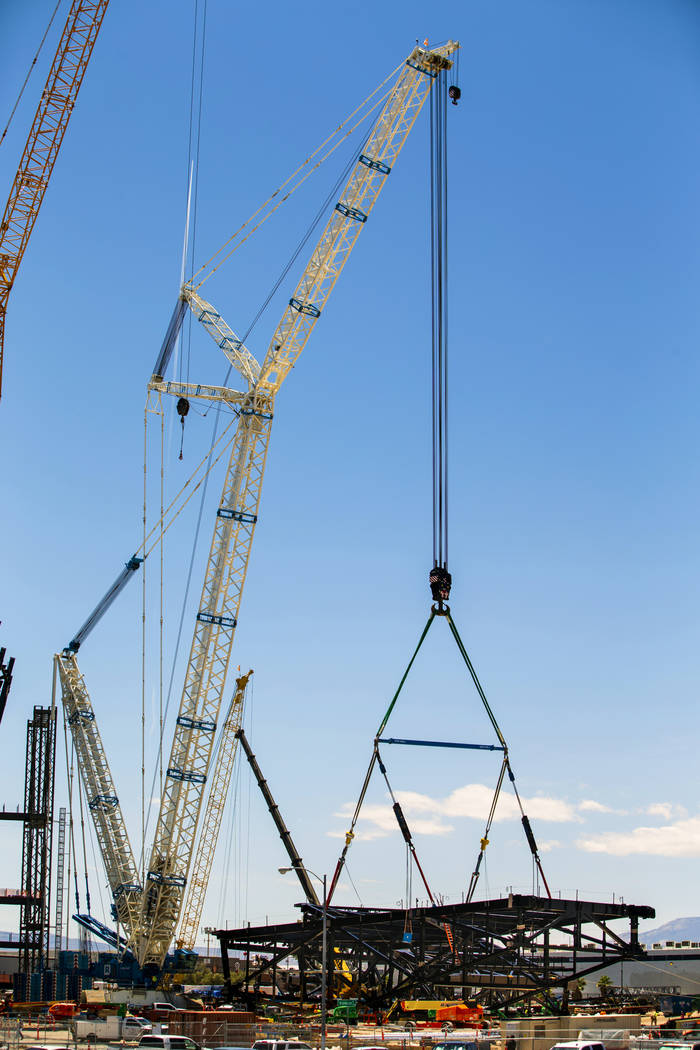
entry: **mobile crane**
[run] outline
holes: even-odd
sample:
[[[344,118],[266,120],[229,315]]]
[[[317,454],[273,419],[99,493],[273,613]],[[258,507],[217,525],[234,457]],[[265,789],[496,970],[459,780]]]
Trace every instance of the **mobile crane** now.
[[[132,558],[102,602],[65,649],[55,657],[66,716],[72,735],[114,902],[115,914],[140,965],[157,971],[162,965],[179,921],[189,877],[194,846],[253,537],[258,517],[262,484],[277,393],[301,353],[362,230],[436,78],[453,65],[450,57],[459,45],[451,41],[439,47],[416,46],[403,64],[270,342],[261,365],[211,304],[202,299],[191,282],[183,287],[151,378],[148,390],[191,400],[224,401],[235,410],[238,421],[215,523],[154,839],[146,871],[145,886],[141,883],[87,689],[77,664],[76,650],[115,596],[139,567],[139,558]],[[245,381],[245,391],[164,380],[187,306],[194,313]]]

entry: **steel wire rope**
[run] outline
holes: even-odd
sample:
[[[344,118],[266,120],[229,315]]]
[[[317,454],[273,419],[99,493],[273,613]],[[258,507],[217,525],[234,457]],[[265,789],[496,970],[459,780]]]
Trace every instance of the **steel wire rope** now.
[[[197,22],[199,0],[195,1],[195,20],[193,42],[193,61],[190,106],[190,119],[188,149],[188,171],[193,164],[194,176],[191,243],[189,247],[190,258],[194,261],[196,244],[198,201],[201,136],[202,120],[203,88],[205,61],[207,11],[207,0],[203,0],[202,14],[201,51],[199,62],[199,77],[196,124],[196,146],[193,159],[192,151],[195,65]],[[185,376],[188,383],[190,368],[192,331],[192,315],[190,310],[188,322],[188,327]],[[180,359],[181,370],[184,355]]]
[[[160,514],[159,522],[160,526],[159,546],[160,560],[159,603],[159,739],[163,736],[163,699],[164,615],[164,533],[163,525],[164,517],[164,426],[165,416],[160,395],[158,401],[160,409]],[[162,749],[159,747],[159,790],[162,797],[163,770],[162,765]]]
[[[145,704],[146,682],[146,609],[147,559],[144,559],[142,567],[142,581],[141,596],[142,600],[141,649],[141,852],[142,860],[141,873],[142,885],[145,886],[145,868],[142,863],[145,855]],[[144,443],[142,523],[143,539],[142,548],[145,549],[146,543],[147,517],[147,473],[148,451],[148,410],[149,396],[148,394],[144,411]]]
[[[251,774],[248,778],[247,830],[245,868],[245,917],[248,918],[249,912],[249,887],[250,865],[250,846],[251,824],[252,796],[253,778],[251,770]],[[252,736],[253,727],[254,699],[254,689],[251,689],[251,693],[249,707],[249,730]]]
[[[201,140],[201,121],[205,49],[207,0],[203,0],[202,35],[198,108],[196,162],[192,157],[193,124],[199,0],[195,0],[193,30],[190,114],[188,133],[188,154],[187,165],[188,179],[191,187],[193,163],[194,167],[194,205],[192,219],[192,237],[191,246],[186,232],[183,266],[186,266],[186,256],[189,251],[193,258],[196,236],[200,146]],[[216,442],[212,440],[206,459],[208,466],[203,477],[190,494],[172,520],[177,517],[202,482],[204,487],[188,574],[186,591],[180,618],[175,652],[164,713],[162,707],[162,685],[160,696],[158,762],[154,772],[151,796],[155,786],[156,775],[159,775],[160,787],[159,796],[162,800],[162,769],[164,721],[168,713],[175,667],[184,621],[185,608],[193,566],[195,548],[201,522],[204,496],[209,473],[213,466],[211,458]],[[141,865],[145,880],[145,842],[151,817],[149,805],[148,819],[143,812],[142,824]],[[190,314],[187,360],[187,375],[189,378],[189,367],[191,336],[191,318]],[[163,529],[161,516],[159,537],[157,541],[161,543],[161,558],[163,537],[167,529]],[[144,534],[144,578],[145,574],[145,562],[153,547],[146,552],[146,537]],[[189,230],[190,199],[190,189],[188,188],[187,226]],[[182,376],[182,355],[180,355],[179,369]]]
[[[194,282],[232,242],[318,154],[371,100],[403,66],[402,61],[378,86],[302,163],[252,214],[192,276],[189,281],[197,289],[216,272],[225,261],[278,209],[303,183],[353,132],[361,123],[385,101],[392,89],[386,92],[313,167],[275,206],[266,217],[261,220],[238,245],[233,248],[196,286]]]
[[[88,839],[90,843],[94,869],[97,875],[99,869],[97,859],[97,853],[95,845],[95,829],[90,821],[88,824]],[[106,908],[102,890],[102,881],[98,878],[97,880],[98,894],[100,901],[101,913],[106,916],[108,913]]]
[[[166,699],[164,719],[167,719],[172,696],[172,690],[184,623],[184,619],[203,514],[209,475],[215,463],[211,463],[199,483],[188,497],[188,501],[199,486],[203,484],[200,504],[190,556],[185,589],[181,610]],[[333,197],[351,169],[358,151],[354,151],[341,174],[295,249],[290,259],[275,282],[271,290],[242,337],[242,342],[246,341],[320,221]],[[221,406],[217,404],[214,420],[210,450],[206,459],[208,460],[218,442],[217,432],[221,414]],[[233,367],[229,363],[222,385],[225,387]],[[150,812],[146,822],[146,834],[150,821]],[[162,751],[162,733],[158,753]]]
[[[0,138],[1,145],[8,131],[25,89],[36,64],[61,3],[61,0],[57,0],[55,7],[37,50],[28,70],[5,127]]]
[[[173,498],[171,502],[165,510],[164,515],[169,514],[179,499],[211,456],[218,443],[224,439],[238,416],[234,416],[229,424],[192,472],[187,480]],[[182,511],[191,497],[203,481],[202,477],[182,505],[175,513],[170,521],[164,527],[163,532],[167,531]],[[228,447],[227,443],[207,469],[211,470],[224,454]],[[146,538],[147,542],[161,526],[161,521],[157,521],[149,532]],[[145,557],[149,556],[160,541],[160,535],[145,552]],[[136,556],[144,551],[143,544],[135,552]]]
[[[87,857],[85,833],[85,827],[83,806],[82,785],[81,778],[78,776],[78,795],[80,814],[81,832],[83,855],[84,872],[86,892],[86,904],[88,916],[91,914],[91,904],[88,877],[87,864]]]
[[[448,387],[447,351],[448,347],[447,314],[447,167],[446,92],[445,77],[443,73],[437,79],[430,106],[430,196],[431,256],[432,442],[433,508],[433,564],[447,570],[448,554],[448,523],[447,516],[448,474],[447,409]]]
[[[329,203],[337,193],[340,186],[346,179],[359,154],[359,150],[354,149],[346,165],[280,274],[266,298],[242,337],[242,342],[245,343],[324,215]],[[175,671],[179,653],[186,610],[207,490],[209,475],[215,463],[210,463],[202,478],[185,502],[184,507],[196,490],[202,485],[202,491],[189,562],[185,588],[178,625],[178,630],[173,655],[164,712],[164,723],[167,719],[171,701]],[[221,406],[217,403],[214,419],[209,453],[205,458],[208,462],[218,441],[217,432],[221,416]],[[145,864],[145,837],[148,832],[151,814],[149,812],[146,822],[142,848],[143,863]],[[233,367],[229,363],[222,385],[226,386]],[[159,742],[159,757],[162,753],[164,727]],[[248,873],[246,879],[246,913],[248,894]],[[146,554],[150,554],[155,543]],[[249,840],[250,826],[247,831]]]
[[[65,708],[63,708],[63,723],[69,809],[69,836],[68,859],[68,868],[67,881],[68,891],[70,895],[70,882],[71,848],[73,853],[76,907],[76,912],[80,911],[78,886],[77,881],[77,866],[74,835],[73,804],[74,758],[74,744],[71,735],[71,750],[69,762],[67,723]],[[66,936],[68,944],[70,912],[71,908],[67,908],[68,913],[66,919]]]
[[[236,859],[233,838],[233,827],[236,819],[238,788],[240,781],[240,775],[241,763],[236,763],[234,769],[233,796],[226,829],[223,873],[219,889],[219,898],[217,910],[218,923],[220,928],[223,920],[224,898],[225,890],[229,880],[231,861],[233,856],[233,865],[235,873]]]
[[[364,907],[362,899],[360,894],[351,875],[347,861],[344,870],[357,897],[360,907]]]

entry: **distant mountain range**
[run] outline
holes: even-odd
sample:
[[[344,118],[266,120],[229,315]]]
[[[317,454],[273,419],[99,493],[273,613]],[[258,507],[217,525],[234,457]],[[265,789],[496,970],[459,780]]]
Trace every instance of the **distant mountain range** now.
[[[700,916],[679,918],[675,919],[653,929],[640,931],[640,940],[648,945],[652,942],[669,940],[678,941],[688,940],[695,941],[700,941]]]

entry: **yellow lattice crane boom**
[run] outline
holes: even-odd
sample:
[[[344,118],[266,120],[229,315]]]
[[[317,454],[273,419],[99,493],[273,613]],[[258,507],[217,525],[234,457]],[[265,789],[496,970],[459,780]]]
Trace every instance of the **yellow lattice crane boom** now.
[[[2,393],[2,378],[5,319],[9,295],[42,203],[56,158],[60,149],[87,66],[108,5],[109,0],[73,0],[68,16],[34,119],[0,224],[0,397]]]
[[[148,389],[159,397],[164,393],[227,403],[239,419],[215,519],[212,538],[156,827],[143,887],[131,882],[114,884],[110,871],[118,872],[118,864],[105,862],[115,903],[127,897],[119,912],[130,944],[141,966],[159,969],[172,942],[181,914],[192,869],[195,843],[238,616],[260,504],[261,491],[277,392],[303,349],[368,218],[436,78],[453,64],[449,57],[459,45],[451,41],[435,49],[417,45],[402,66],[272,338],[261,366],[212,305],[204,300],[191,283],[184,286]],[[164,381],[168,360],[188,305],[244,380],[245,391]],[[82,682],[74,656],[84,632],[83,628],[60,658],[71,671],[61,676],[66,710],[75,709],[74,682]],[[80,764],[90,804],[100,793],[91,771],[101,766],[97,759]],[[115,794],[110,800],[110,831],[118,829],[119,802]],[[92,720],[85,730],[86,746],[98,746],[97,728]],[[110,601],[138,559],[132,559],[106,598]],[[134,923],[131,905],[140,894],[140,917]],[[118,835],[103,846],[114,853],[119,849]]]

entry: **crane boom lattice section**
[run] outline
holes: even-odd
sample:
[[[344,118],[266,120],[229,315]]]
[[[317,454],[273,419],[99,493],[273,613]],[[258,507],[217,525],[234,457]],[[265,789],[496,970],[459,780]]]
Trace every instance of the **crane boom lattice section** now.
[[[430,90],[435,72],[452,64],[446,57],[457,45],[450,44],[431,52],[417,47],[407,61],[366,143],[365,150],[357,161],[269,345],[257,389],[277,391],[303,349],[349,256]]]
[[[214,739],[253,536],[258,515],[261,488],[272,420],[269,401],[252,400],[242,408],[216,521],[184,687],[147,876],[142,917],[142,945],[139,962],[162,964],[179,920]]]
[[[226,323],[218,311],[189,286],[185,284],[182,294],[196,317],[211,336],[230,362],[246,380],[250,388],[255,385],[260,375],[260,366],[252,354]]]
[[[246,688],[252,671],[236,679],[236,689],[231,701],[220,739],[218,760],[211,781],[193,866],[189,881],[177,942],[177,948],[189,950],[194,948],[224,811],[238,743],[237,733],[242,723]]]
[[[131,936],[138,928],[142,888],[112,777],[88,693],[74,654],[66,652],[55,657],[60,681],[64,713],[74,744],[88,804],[93,820],[110,887],[120,923]]]
[[[109,0],[73,0],[71,8],[41,98],[10,193],[0,225],[0,395],[2,388],[2,372],[5,320],[8,298],[40,208],[88,63],[108,5]]]

